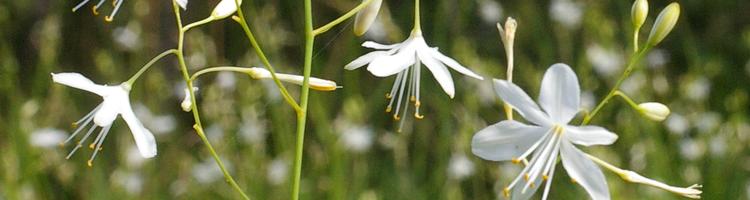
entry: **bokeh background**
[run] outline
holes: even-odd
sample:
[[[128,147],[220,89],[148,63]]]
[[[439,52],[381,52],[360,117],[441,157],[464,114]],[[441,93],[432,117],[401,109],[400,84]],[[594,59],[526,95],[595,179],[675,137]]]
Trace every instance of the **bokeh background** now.
[[[176,47],[177,33],[170,1],[126,0],[113,23],[106,23],[102,17],[112,10],[107,2],[97,17],[85,8],[71,13],[78,0],[41,0],[33,1],[0,1],[0,199],[237,199],[192,128],[192,116],[179,108],[184,86],[175,57],[167,57],[145,74],[134,86],[130,97],[138,116],[157,137],[159,155],[152,159],[141,159],[125,122],[117,120],[92,168],[85,164],[91,153],[87,148],[66,160],[71,144],[61,149],[57,144],[72,132],[71,124],[95,107],[101,99],[93,94],[51,83],[50,72],[81,72],[99,84],[116,84],[126,80],[152,57],[167,49]],[[484,161],[471,154],[470,139],[477,130],[504,119],[501,103],[492,90],[491,80],[478,81],[453,72],[457,90],[454,100],[444,94],[430,74],[422,79],[423,120],[407,119],[402,132],[385,112],[385,95],[395,78],[375,78],[365,70],[345,71],[342,66],[370,50],[358,46],[367,39],[389,44],[406,39],[413,22],[413,1],[386,0],[376,23],[366,37],[354,37],[349,20],[316,40],[313,75],[336,81],[345,87],[334,92],[312,92],[304,155],[302,195],[303,199],[494,199],[522,168],[511,163]],[[659,101],[671,107],[672,115],[661,123],[643,118],[617,98],[592,122],[619,133],[620,139],[611,146],[582,148],[586,151],[619,166],[674,185],[704,184],[704,199],[748,199],[750,194],[750,131],[748,101],[750,78],[750,2],[726,0],[718,1],[681,1],[682,13],[676,27],[663,43],[651,52],[621,89],[638,102]],[[428,43],[485,77],[505,78],[505,57],[495,24],[510,15],[518,20],[515,81],[535,97],[544,70],[555,62],[569,63],[578,74],[584,92],[583,105],[590,109],[605,94],[625,65],[630,54],[630,1],[555,0],[549,1],[433,0],[422,2],[423,31]],[[293,154],[295,118],[271,82],[253,80],[242,74],[220,73],[203,76],[198,82],[203,121],[210,139],[243,189],[255,199],[288,199]],[[303,63],[302,1],[247,1],[242,5],[257,36],[278,71],[299,74]],[[186,40],[186,58],[191,71],[219,65],[261,66],[239,26],[228,19],[189,31]],[[648,186],[626,183],[614,174],[604,170],[613,199],[684,199]],[[313,1],[316,26],[336,18],[360,2],[355,0]],[[572,184],[559,166],[550,199],[587,199],[584,189]],[[191,0],[182,20],[190,23],[209,15],[217,0]],[[656,15],[669,1],[651,0],[649,18],[641,35],[644,40]],[[288,85],[295,97],[300,88]]]

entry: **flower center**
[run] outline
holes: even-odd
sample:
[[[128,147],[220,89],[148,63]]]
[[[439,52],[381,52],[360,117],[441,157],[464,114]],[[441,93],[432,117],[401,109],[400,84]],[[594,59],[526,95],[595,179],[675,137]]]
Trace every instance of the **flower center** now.
[[[91,124],[86,133],[76,144],[74,148],[66,157],[68,160],[77,150],[81,148],[86,141],[91,135],[98,126],[94,123],[92,123],[96,112],[100,110],[102,106],[102,104],[99,105],[89,113],[79,120],[72,124],[76,129],[65,141],[60,143],[60,146],[63,147],[69,142],[84,129]],[[99,151],[103,150],[102,146],[103,142],[107,135],[112,125],[109,125],[101,128],[98,134],[92,143],[90,143],[88,147],[94,151],[87,163],[89,167],[93,166],[93,161]]]
[[[415,112],[414,117],[417,119],[422,119],[425,117],[419,113],[419,110],[421,105],[420,96],[421,62],[417,59],[416,63],[411,67],[398,73],[395,81],[390,92],[386,94],[386,99],[390,101],[386,108],[386,112],[389,113],[393,110],[394,101],[396,103],[393,118],[396,122],[401,120],[400,114],[402,116],[406,115],[410,102],[414,104],[415,108]],[[397,132],[401,132],[404,121],[401,121]],[[402,111],[401,108],[402,102],[404,106]]]
[[[545,191],[545,195],[548,191],[553,176],[561,141],[562,141],[563,126],[559,125],[555,125],[547,131],[541,139],[534,144],[518,158],[512,159],[513,163],[519,163],[523,161],[525,167],[519,175],[514,180],[511,184],[503,189],[503,195],[510,198],[511,191],[522,178],[526,182],[520,192],[523,193],[527,192],[527,189],[540,185],[542,181],[547,181]],[[526,162],[526,157],[530,155],[533,151],[534,154],[530,162]]]

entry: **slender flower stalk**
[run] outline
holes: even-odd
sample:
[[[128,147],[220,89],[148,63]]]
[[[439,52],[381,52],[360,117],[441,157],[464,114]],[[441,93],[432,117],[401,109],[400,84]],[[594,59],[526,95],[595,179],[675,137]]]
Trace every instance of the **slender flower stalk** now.
[[[506,74],[508,83],[509,82],[513,83],[514,56],[514,43],[515,35],[517,27],[517,23],[515,19],[508,17],[505,23],[505,29],[498,22],[497,26],[501,39],[503,43],[506,54],[507,62],[507,70]],[[513,118],[513,112],[511,106],[505,102],[504,107],[507,119],[512,120]]]

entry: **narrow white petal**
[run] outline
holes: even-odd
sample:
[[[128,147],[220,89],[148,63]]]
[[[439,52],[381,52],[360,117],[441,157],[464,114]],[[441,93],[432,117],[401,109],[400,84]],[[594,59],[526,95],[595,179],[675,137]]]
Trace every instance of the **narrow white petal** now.
[[[372,61],[376,58],[389,55],[388,51],[373,51],[357,58],[349,63],[345,66],[345,69],[350,70],[354,70],[366,65]]]
[[[144,158],[149,158],[154,157],[157,153],[157,145],[154,137],[152,133],[147,129],[143,125],[137,118],[134,114],[130,106],[130,102],[125,102],[126,105],[123,105],[121,112],[122,117],[126,122],[130,129],[132,133],[137,147],[139,151]]]
[[[531,122],[535,124],[543,126],[547,126],[551,124],[549,118],[546,114],[542,112],[535,102],[520,88],[516,85],[504,80],[494,79],[496,93],[507,103],[511,105],[521,115],[526,119]]]
[[[563,165],[569,176],[584,188],[593,200],[599,200],[610,199],[607,183],[603,174],[599,168],[577,148],[571,143],[563,141],[561,144],[560,152]]]
[[[539,97],[540,106],[545,110],[550,117],[552,121],[563,124],[567,124],[578,112],[580,108],[580,88],[577,77],[570,67],[565,64],[558,63],[551,66],[546,72],[542,81]]]
[[[618,136],[604,128],[596,126],[582,126],[578,127],[574,126],[565,126],[564,131],[565,137],[572,142],[576,144],[587,146],[596,145],[608,145],[614,143],[618,138]]]
[[[388,45],[378,43],[370,41],[367,41],[362,44],[363,47],[375,49],[384,50],[396,48],[402,43],[399,43]]]
[[[105,95],[104,94],[104,86],[95,84],[89,79],[82,75],[78,73],[51,73],[54,82],[79,89],[91,92],[101,96]]]
[[[184,10],[185,10],[188,3],[188,0],[176,0],[177,4]]]
[[[450,67],[458,72],[463,74],[480,80],[484,80],[484,78],[470,70],[466,68],[453,59],[440,53],[437,49],[429,49],[430,53],[437,59],[446,65]]]
[[[380,56],[373,59],[368,66],[367,69],[369,71],[374,75],[380,77],[387,77],[402,71],[407,68],[411,65],[415,63],[415,53],[414,49],[408,47],[404,49],[400,49],[398,53],[391,55]]]
[[[511,160],[520,156],[538,140],[542,137],[545,132],[545,129],[537,126],[532,126],[511,120],[505,120],[482,129],[473,136],[471,147],[474,154],[486,160],[501,161]]]
[[[431,56],[428,52],[421,50],[417,50],[417,54],[420,60],[425,65],[442,88],[451,99],[455,96],[455,90],[454,85],[451,74],[446,67]],[[414,67],[420,67],[419,65]]]

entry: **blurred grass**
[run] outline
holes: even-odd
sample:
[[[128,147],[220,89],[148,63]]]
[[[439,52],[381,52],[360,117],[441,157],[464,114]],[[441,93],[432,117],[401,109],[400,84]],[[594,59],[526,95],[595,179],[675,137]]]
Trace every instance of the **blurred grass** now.
[[[71,149],[33,145],[41,129],[52,128],[71,133],[70,123],[88,113],[100,99],[94,95],[51,83],[49,72],[81,72],[99,83],[115,84],[127,79],[153,56],[176,45],[176,32],[169,1],[126,0],[114,23],[105,23],[102,16],[94,16],[85,9],[75,13],[69,11],[78,1],[0,1],[0,170],[0,199],[238,199],[224,181],[204,147],[191,128],[191,116],[179,109],[183,84],[175,59],[169,56],[144,75],[131,92],[131,101],[146,108],[137,113],[150,129],[164,129],[156,135],[160,155],[146,161],[133,154],[133,139],[124,123],[118,119],[92,169],[84,164],[90,152],[81,150],[69,160],[63,159]],[[477,130],[503,119],[502,107],[488,80],[478,81],[454,73],[457,91],[456,98],[447,98],[429,75],[422,80],[424,120],[408,120],[403,133],[395,133],[398,124],[383,112],[387,103],[383,96],[390,88],[394,78],[377,79],[364,70],[345,71],[342,66],[369,50],[359,46],[366,39],[354,37],[349,27],[338,27],[317,39],[313,75],[336,81],[345,87],[332,93],[313,92],[303,168],[302,196],[308,199],[495,199],[499,190],[513,179],[521,167],[481,160],[471,154],[470,139]],[[704,199],[750,199],[748,96],[750,80],[750,18],[748,1],[683,1],[680,22],[659,48],[664,54],[652,56],[635,74],[626,92],[637,101],[659,101],[671,107],[673,115],[661,124],[643,119],[618,99],[606,107],[594,122],[621,135],[612,146],[583,148],[611,163],[671,184],[685,186],[701,182],[704,186]],[[505,58],[494,24],[511,15],[519,21],[516,49],[516,83],[536,97],[540,78],[548,66],[559,61],[570,64],[578,74],[583,88],[596,102],[608,90],[621,67],[612,75],[599,72],[589,55],[594,45],[616,53],[606,64],[625,59],[630,47],[630,1],[576,1],[582,12],[577,26],[567,26],[550,15],[551,1],[442,0],[423,3],[423,30],[428,43],[486,77],[503,78]],[[200,78],[200,102],[209,137],[241,185],[254,199],[283,199],[288,196],[294,137],[294,113],[281,100],[273,85],[236,74],[222,74]],[[257,35],[273,64],[285,73],[302,73],[301,4],[296,1],[247,1],[243,6]],[[238,27],[229,19],[192,30],[187,36],[186,53],[191,70],[220,65],[261,66]],[[412,1],[386,1],[378,21],[381,34],[370,34],[381,43],[394,43],[406,38],[412,22]],[[682,199],[672,194],[644,186],[625,183],[612,173],[604,172],[614,199]],[[351,0],[314,1],[315,25],[325,24],[359,2]],[[587,196],[580,186],[569,184],[567,175],[556,173],[551,199],[580,199]],[[217,1],[191,1],[183,19],[190,22],[205,18]],[[467,177],[451,176],[451,159],[459,155],[468,157],[474,169]],[[353,150],[350,127],[362,127],[371,145],[363,150]],[[644,40],[657,12],[669,1],[651,1],[649,19],[642,32]],[[491,12],[492,1],[501,7],[499,14]],[[295,95],[298,87],[289,86]]]

